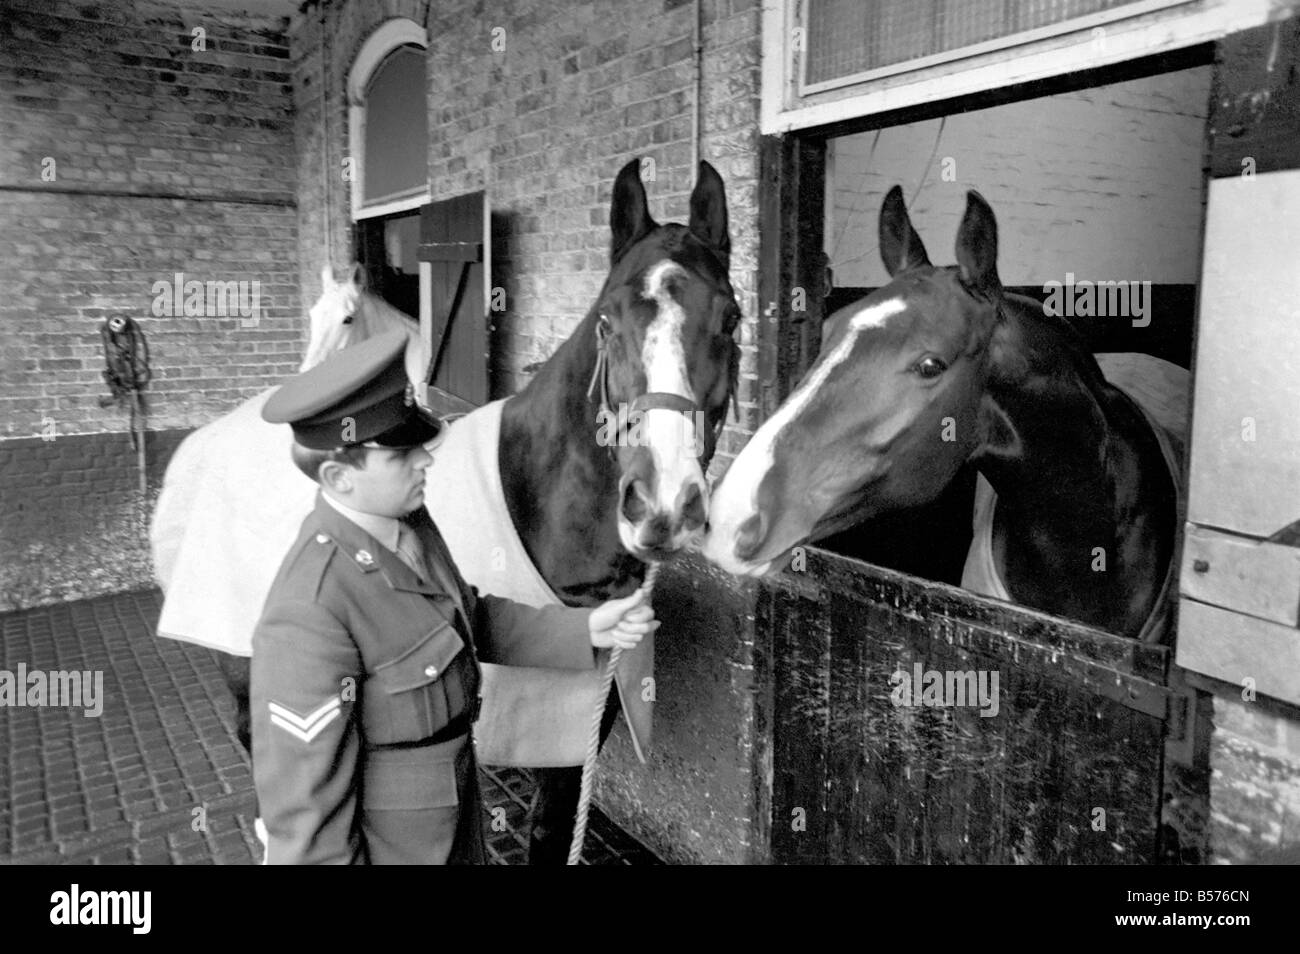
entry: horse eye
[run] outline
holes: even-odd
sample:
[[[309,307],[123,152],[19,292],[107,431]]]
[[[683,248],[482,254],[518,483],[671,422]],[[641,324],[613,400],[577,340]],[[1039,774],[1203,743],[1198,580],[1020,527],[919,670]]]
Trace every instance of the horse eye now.
[[[611,326],[611,322],[607,315],[601,313],[598,318],[598,322],[600,330],[605,333],[609,333]]]
[[[734,331],[742,316],[739,308],[731,308],[724,317],[723,330],[725,334],[732,334]]]
[[[921,360],[916,366],[917,373],[922,377],[928,379],[933,379],[938,377],[946,371],[948,366],[940,359],[936,357],[930,356]]]

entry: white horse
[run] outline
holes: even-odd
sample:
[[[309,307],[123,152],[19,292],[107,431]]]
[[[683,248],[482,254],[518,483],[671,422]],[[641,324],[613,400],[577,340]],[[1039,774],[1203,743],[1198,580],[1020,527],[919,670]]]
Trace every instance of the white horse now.
[[[186,436],[169,463],[149,531],[155,576],[165,595],[157,635],[192,642],[241,657],[251,656],[251,638],[269,587],[313,502],[316,486],[292,464],[289,453],[293,435],[288,425],[265,423],[260,411],[274,388],[267,388],[222,417]],[[359,268],[339,282],[328,267],[322,273],[323,294],[310,311],[310,339],[300,370],[306,370],[340,349],[398,326],[408,332],[407,371],[413,381],[420,379],[420,352],[417,322],[359,285]]]

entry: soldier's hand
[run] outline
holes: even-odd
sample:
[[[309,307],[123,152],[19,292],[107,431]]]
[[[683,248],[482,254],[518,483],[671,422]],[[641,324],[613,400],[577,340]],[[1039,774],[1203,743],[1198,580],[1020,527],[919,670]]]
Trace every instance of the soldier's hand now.
[[[589,618],[589,629],[592,645],[599,649],[610,648],[616,646],[626,649],[635,648],[646,634],[654,632],[660,624],[655,618],[653,609],[647,600],[644,589],[638,589],[633,594],[620,599],[610,600],[593,610]]]

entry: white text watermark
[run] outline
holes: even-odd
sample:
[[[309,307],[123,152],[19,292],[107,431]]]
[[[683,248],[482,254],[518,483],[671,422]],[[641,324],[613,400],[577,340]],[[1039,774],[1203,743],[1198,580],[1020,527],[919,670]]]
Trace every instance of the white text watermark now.
[[[148,934],[151,929],[151,891],[82,891],[77,883],[73,883],[68,891],[56,891],[51,896],[50,922],[55,925],[131,925],[135,934]]]
[[[1043,305],[1044,313],[1052,317],[1131,317],[1133,327],[1147,327],[1151,320],[1151,281],[1100,281],[1076,280],[1074,273],[1067,272],[1065,282],[1049,281],[1044,284],[1043,291],[1046,296]]]
[[[255,325],[260,317],[260,281],[201,281],[194,279],[186,280],[184,272],[176,272],[172,282],[160,280],[153,283],[152,290],[153,295],[152,314],[156,317],[240,317],[244,325]]]
[[[633,410],[626,404],[620,404],[617,412],[603,407],[597,413],[597,445],[604,447],[649,447],[652,442],[648,429],[648,410]],[[670,425],[668,436],[684,456],[698,458],[704,454],[704,435],[706,431],[706,417],[703,411],[696,410],[690,415],[673,410],[675,426]]]
[[[26,663],[20,663],[16,671],[0,670],[0,707],[65,707],[82,708],[87,717],[98,718],[103,712],[103,671],[59,671],[28,670]]]
[[[979,706],[981,717],[995,717],[999,710],[999,671],[924,670],[922,663],[916,662],[910,673],[899,666],[889,679],[890,684],[895,686],[891,693],[891,700],[896,707],[915,707],[920,706],[942,708]]]

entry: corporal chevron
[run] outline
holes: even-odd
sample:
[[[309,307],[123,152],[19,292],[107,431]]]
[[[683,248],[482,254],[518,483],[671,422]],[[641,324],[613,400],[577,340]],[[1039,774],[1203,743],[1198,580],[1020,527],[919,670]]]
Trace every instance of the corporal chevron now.
[[[341,715],[341,697],[335,696],[305,716],[301,716],[291,709],[278,703],[272,702],[268,703],[271,723],[281,728],[301,741],[310,743],[333,721]]]

